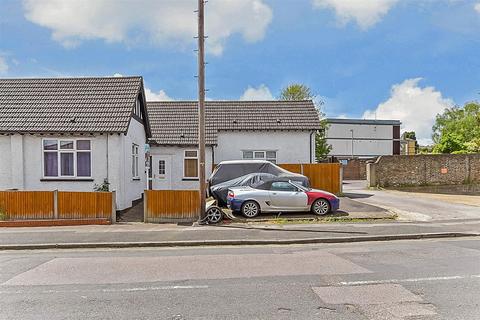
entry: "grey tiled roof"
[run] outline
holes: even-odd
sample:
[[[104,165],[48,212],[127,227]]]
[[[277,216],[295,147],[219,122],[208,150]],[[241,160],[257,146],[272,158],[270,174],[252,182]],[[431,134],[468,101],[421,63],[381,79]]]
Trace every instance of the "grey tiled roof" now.
[[[318,114],[312,101],[206,101],[206,144],[217,144],[217,131],[254,130],[316,130],[320,129]],[[170,101],[168,102],[147,102],[152,138],[157,144],[176,145],[188,145],[197,144],[198,116],[197,101]]]
[[[131,113],[137,97],[143,86],[142,77],[96,77],[94,78],[63,78],[21,79],[0,79],[0,132],[13,132],[44,133],[67,132],[71,133],[80,132],[126,132],[131,117]]]

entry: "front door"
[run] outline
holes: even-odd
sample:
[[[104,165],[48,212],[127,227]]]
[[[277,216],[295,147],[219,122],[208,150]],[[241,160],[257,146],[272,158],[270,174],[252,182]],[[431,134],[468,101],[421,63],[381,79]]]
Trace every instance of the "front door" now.
[[[288,182],[273,182],[271,186],[270,192],[271,207],[272,207],[278,210],[287,211],[300,211],[304,210],[307,206],[308,198],[306,194]]]
[[[152,188],[155,190],[169,190],[172,188],[171,173],[171,156],[159,155],[152,155]]]

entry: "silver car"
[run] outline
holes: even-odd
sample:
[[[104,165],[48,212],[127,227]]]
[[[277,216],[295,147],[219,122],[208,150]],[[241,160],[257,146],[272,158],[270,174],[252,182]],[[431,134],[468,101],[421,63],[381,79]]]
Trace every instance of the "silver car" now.
[[[249,218],[255,217],[262,212],[303,212],[310,211],[317,215],[323,215],[339,209],[339,198],[328,192],[304,187],[292,180],[279,179],[268,181],[254,187],[233,187],[228,190],[227,201],[227,205],[233,212],[240,212],[245,216]]]

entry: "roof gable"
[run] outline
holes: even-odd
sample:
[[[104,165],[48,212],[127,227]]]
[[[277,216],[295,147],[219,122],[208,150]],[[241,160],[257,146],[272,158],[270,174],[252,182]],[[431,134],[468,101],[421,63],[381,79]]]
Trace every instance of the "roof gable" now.
[[[311,100],[305,101],[206,101],[206,144],[216,144],[218,131],[253,130],[265,131],[270,130],[320,130],[320,123],[317,110]],[[152,140],[159,144],[169,144],[173,145],[180,144],[186,145],[198,144],[198,109],[196,101],[166,101],[164,102],[147,102],[148,111],[152,135]]]
[[[80,132],[95,133],[101,132],[110,133],[125,133],[128,129],[133,107],[137,98],[143,87],[142,77],[93,77],[89,78],[63,78],[21,79],[0,79],[0,132],[49,133],[65,132],[72,133]]]

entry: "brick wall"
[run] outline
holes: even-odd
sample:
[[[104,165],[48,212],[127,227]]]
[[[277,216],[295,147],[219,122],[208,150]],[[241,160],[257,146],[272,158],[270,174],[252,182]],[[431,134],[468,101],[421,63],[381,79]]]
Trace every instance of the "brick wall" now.
[[[440,154],[442,155],[386,156],[382,156],[374,163],[368,165],[367,174],[367,178],[369,186],[379,186],[383,187],[394,186],[437,185],[460,184],[469,182],[480,183],[480,154],[458,155]]]

